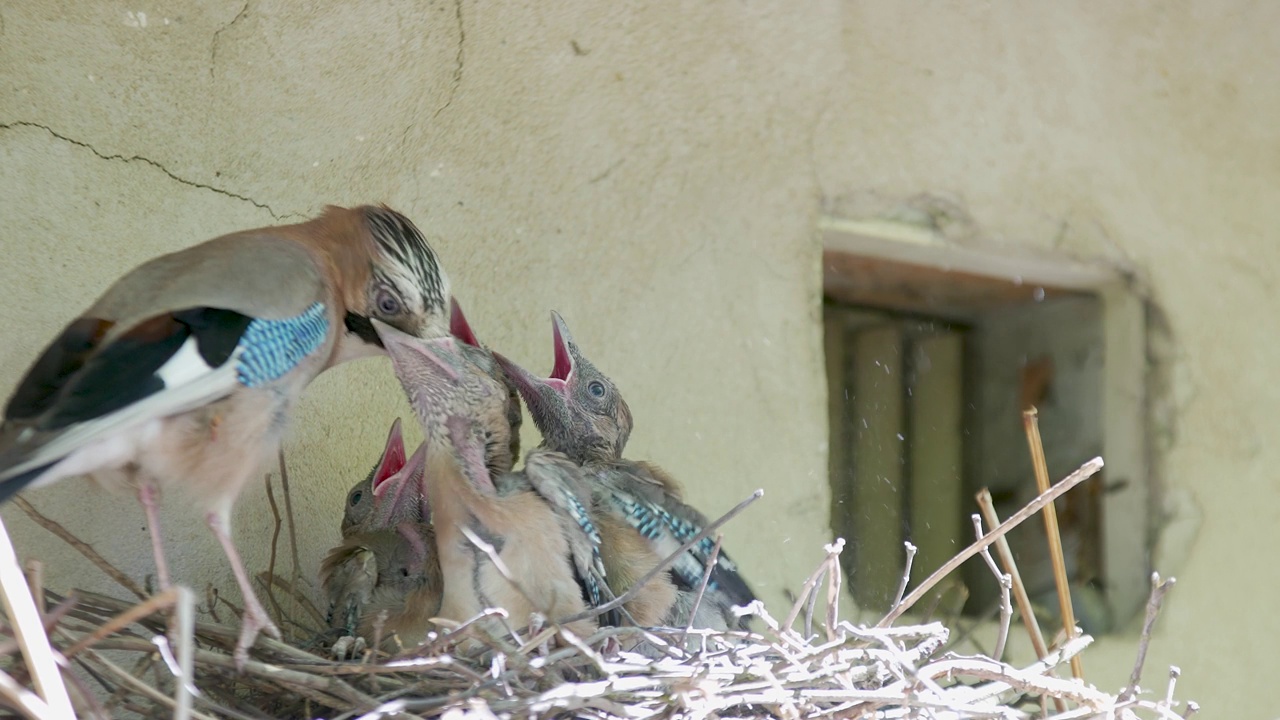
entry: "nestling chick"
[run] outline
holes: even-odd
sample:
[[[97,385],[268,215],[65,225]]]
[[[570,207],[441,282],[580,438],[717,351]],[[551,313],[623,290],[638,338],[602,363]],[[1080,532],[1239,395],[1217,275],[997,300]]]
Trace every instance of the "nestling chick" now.
[[[615,517],[638,531],[657,555],[665,559],[709,523],[706,517],[682,501],[680,487],[673,478],[651,463],[626,460],[622,455],[633,425],[632,415],[616,385],[581,354],[560,314],[553,312],[554,365],[550,378],[541,379],[495,352],[495,358],[515,383],[544,439],[542,447],[563,453],[581,465],[595,485],[596,495]],[[725,551],[720,550],[692,625],[717,629],[746,628],[746,618],[738,618],[731,608],[748,604],[756,598]],[[671,579],[682,594],[667,624],[685,625],[714,549],[714,539],[705,538],[677,558],[671,569]],[[606,569],[614,575],[606,543]]]
[[[385,611],[381,633],[385,638],[397,633],[415,643],[425,635],[429,620],[439,609],[442,585],[429,509],[422,496],[425,461],[425,444],[405,462],[399,419],[395,420],[381,458],[371,473],[349,491],[342,525],[343,541],[326,555],[320,567],[320,583],[328,601],[328,626],[344,631],[348,637],[335,644],[334,653],[341,658],[351,651],[358,652],[366,639],[372,639],[379,614]]]
[[[506,390],[505,411],[505,423],[499,419],[486,424],[486,464],[492,477],[499,477],[512,469],[520,450],[520,429],[523,423],[523,414],[518,390],[514,383],[497,363],[491,350],[479,341],[456,298],[451,298],[450,333],[457,342],[457,348],[464,358],[502,386]]]
[[[503,384],[469,361],[454,339],[419,340],[380,323],[375,323],[410,403],[426,431],[428,447],[426,483],[445,586],[440,617],[461,623],[489,607],[503,607],[517,624],[524,624],[535,611],[553,620],[573,615],[602,600],[605,589],[598,553],[598,534],[586,508],[590,494],[578,467],[562,455],[546,451],[529,453],[524,471],[494,478],[485,463],[486,448],[506,441],[490,429],[506,425],[508,391]],[[597,625],[593,619],[570,623],[570,630],[587,634]],[[500,569],[480,544],[486,545],[511,575]]]
[[[317,374],[346,360],[384,352],[371,323],[374,319],[415,337],[436,337],[448,333],[449,280],[422,234],[407,218],[387,207],[328,208],[309,222],[232,233],[146,262],[120,278],[81,317],[71,322],[34,363],[8,400],[0,433],[0,501],[27,487],[40,487],[69,476],[88,474],[109,487],[133,486],[144,504],[162,586],[168,583],[155,507],[155,492],[179,489],[201,510],[228,557],[244,599],[245,613],[235,657],[241,667],[259,631],[280,636],[255,595],[230,536],[229,517],[239,491],[277,447],[295,401]]]
[[[608,513],[599,513],[593,496],[590,514],[601,537],[600,551],[611,594],[624,593],[662,560],[653,553],[646,539],[640,536],[635,529]],[[522,420],[518,386],[496,359],[496,354],[480,343],[457,303],[454,299],[451,317],[451,331],[466,357],[492,377],[501,381],[509,393],[509,416],[513,418],[513,457],[517,450],[519,424]],[[655,626],[663,623],[678,598],[668,572],[662,572],[623,605],[628,618],[640,626]]]
[[[331,551],[321,569],[322,582],[330,599],[329,626],[345,630],[349,636],[335,644],[335,654],[343,656],[352,649],[358,652],[364,640],[373,636],[373,625],[380,612],[385,611],[382,636],[396,635],[405,644],[415,644],[424,639],[440,606],[442,587],[434,533],[425,496],[415,505],[409,499],[411,493],[423,494],[417,481],[404,481],[404,489],[379,494],[380,483],[398,481],[405,463],[400,421],[398,417],[391,429],[382,456],[370,474],[348,492],[341,529],[345,541]],[[470,344],[458,346],[470,361],[508,387],[505,418],[486,428],[485,463],[493,478],[509,473],[520,448],[518,431],[523,419],[518,392],[492,358],[491,353],[480,344],[456,301],[451,303],[450,331]]]

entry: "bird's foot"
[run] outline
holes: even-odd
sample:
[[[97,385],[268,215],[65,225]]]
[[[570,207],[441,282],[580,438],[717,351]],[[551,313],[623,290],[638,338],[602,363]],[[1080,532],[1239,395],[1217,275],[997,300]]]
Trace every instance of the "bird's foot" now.
[[[349,658],[353,659],[360,655],[367,647],[367,643],[363,637],[349,635],[338,639],[333,645],[331,651],[335,660],[343,660]]]
[[[259,633],[264,633],[278,640],[282,640],[282,634],[255,596],[250,596],[246,598],[244,615],[242,619],[240,635],[233,656],[237,670],[242,671],[248,659],[248,650],[253,646]]]
[[[617,655],[622,649],[621,643],[616,636],[609,636],[604,639],[600,645],[599,652],[606,657],[611,657]]]

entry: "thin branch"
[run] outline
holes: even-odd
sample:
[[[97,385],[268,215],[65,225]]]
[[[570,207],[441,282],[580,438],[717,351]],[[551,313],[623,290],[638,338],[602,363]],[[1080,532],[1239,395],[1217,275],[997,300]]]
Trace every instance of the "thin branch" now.
[[[336,677],[325,677],[288,669],[282,666],[251,659],[244,664],[243,672],[246,676],[265,679],[269,683],[279,683],[299,688],[303,688],[330,695],[337,699],[369,710],[377,705],[376,700]],[[238,673],[235,661],[231,656],[200,648],[194,648],[195,661],[200,664]],[[103,649],[146,651],[155,649],[150,643],[141,639],[121,637],[102,642]]]
[[[904,595],[909,581],[914,558],[917,554],[918,548],[910,542],[904,542],[906,558],[900,584],[890,609],[891,611],[895,610],[902,604]]]
[[[0,696],[13,708],[19,711],[22,715],[30,720],[43,720],[54,717],[53,712],[50,707],[41,697],[20,685],[8,674],[0,670]]]
[[[1169,680],[1165,698],[1162,704],[1167,709],[1172,709],[1174,692],[1177,680],[1180,676],[1181,672],[1180,668],[1176,666],[1171,666],[1169,672]]]
[[[132,688],[152,701],[178,711],[178,706],[173,699],[139,679],[138,677],[115,664],[102,655],[92,650],[85,650],[86,657],[108,671],[122,683]],[[216,720],[216,718],[194,710],[189,710],[190,716],[199,720]]]
[[[457,527],[469,541],[486,555],[502,577],[528,602],[531,607],[537,608],[538,604],[516,579],[511,571],[493,546],[485,541],[469,528],[461,524]]]
[[[37,692],[55,717],[74,718],[74,711],[53,650],[13,547],[4,523],[0,519],[0,599],[11,623]]]
[[[1012,607],[1010,599],[1012,580],[1010,575],[1000,571],[990,553],[988,548],[983,548],[981,554],[986,564],[998,581],[1001,591],[999,628],[995,647],[991,656],[998,661],[1002,659],[1008,636],[1012,615]],[[972,519],[977,540],[981,540],[983,536],[982,521],[979,514],[973,514]]]
[[[710,580],[711,575],[717,563],[722,541],[722,533],[717,533],[713,548],[703,574],[699,588],[690,612],[689,617],[679,644],[683,646],[688,633],[692,627]]]
[[[70,613],[76,607],[77,599],[74,594],[59,601],[51,611],[43,614],[43,627],[46,634],[53,634],[60,621]],[[15,651],[19,650],[20,644],[16,638],[0,642],[0,657],[10,655]]]
[[[1134,666],[1131,672],[1129,682],[1120,695],[1121,700],[1132,700],[1136,695],[1143,670],[1155,622],[1166,595],[1176,582],[1176,578],[1171,577],[1163,582],[1158,573],[1153,572],[1151,576],[1151,590],[1147,604],[1144,621],[1141,632]]]
[[[828,601],[826,623],[828,642],[834,641],[837,637],[836,632],[839,619],[839,601],[843,579],[839,557],[844,547],[844,540],[838,538],[836,542],[826,545],[825,549],[828,555],[827,562],[830,568],[830,573],[828,583]]]
[[[971,545],[931,574],[897,607],[891,611],[878,623],[877,627],[887,627],[917,602],[935,585],[966,561],[972,557],[1033,515],[1047,504],[1095,474],[1105,465],[1101,457],[1096,457],[1089,461],[1045,493],[1040,495],[978,541]]]
[[[1044,506],[1043,513],[1051,560],[1061,612],[1063,628],[1068,639],[1076,638],[1076,625],[1056,511],[1053,503],[1049,502]],[[1043,493],[1049,490],[1050,484],[1044,450],[1039,430],[1036,408],[1032,407],[1023,412],[1024,426],[1028,440],[1038,492]],[[1078,680],[1083,680],[1082,660],[1076,656],[1071,662],[1072,675]]]
[[[168,590],[134,606],[111,619],[103,625],[81,639],[65,651],[64,655],[69,659],[106,637],[129,625],[162,609],[172,606],[180,597],[179,586],[173,586]]]
[[[1004,571],[1010,576],[1015,600],[1037,658],[1043,660],[1049,652],[1040,627],[1035,617],[1034,610],[1011,549],[1005,536],[1000,536],[995,543]],[[998,526],[1000,522],[991,494],[986,487],[976,494],[977,503],[988,525],[992,527]],[[1059,713],[1066,712],[1067,708],[1066,704],[1061,698],[1054,698],[1055,706]]]
[[[46,597],[44,591],[44,564],[37,559],[29,559],[26,564],[26,579],[37,608],[38,614],[43,617],[47,615]]]
[[[269,550],[268,567],[266,572],[269,577],[274,577],[277,554],[278,540],[283,525],[281,516],[274,495],[270,472],[264,476],[266,493],[273,519],[273,530]],[[264,582],[267,598],[277,618],[283,618],[284,614],[275,597],[273,584],[269,582]]]
[[[277,575],[267,575],[263,572],[256,577],[265,584],[274,585],[287,592],[291,593],[293,601],[314,620],[317,626],[324,627],[326,623],[323,615],[303,592],[286,584],[284,580]],[[293,622],[297,626],[302,627],[301,623]]]
[[[1062,687],[1061,683],[1074,688],[1086,688],[1083,684],[1070,680],[1061,680],[1048,675],[1052,669],[1077,656],[1092,643],[1092,638],[1086,635],[1069,641],[1060,648],[1052,652],[1044,659],[1036,662],[1019,671],[1024,678],[1041,675],[1046,675],[1046,682],[1053,681],[1058,688]],[[995,677],[996,682],[983,686],[969,688],[954,691],[955,697],[969,703],[979,703],[995,697],[1015,686],[1002,677]],[[1008,666],[981,658],[962,658],[955,661],[963,664],[991,662],[995,667],[1003,667],[1012,671]],[[1084,702],[1077,696],[1047,692],[1050,696],[1071,698],[1079,702]],[[1099,691],[1089,686],[1088,690],[1095,699],[1102,695]],[[948,660],[943,660],[928,667],[937,668]],[[934,672],[932,677],[938,677],[940,673]]]
[[[293,511],[289,478],[283,447],[282,445],[278,451],[278,459],[285,505],[286,518],[289,534],[292,568],[290,584],[290,595],[298,597],[297,585],[300,578],[301,569],[294,512]]]
[[[788,614],[780,627],[794,632],[793,627],[801,609],[814,595],[814,590],[827,570],[827,563],[823,562],[807,577]],[[836,542],[843,546],[844,538],[837,538]]]
[[[43,515],[21,496],[16,496],[11,500],[28,515],[32,520],[70,545],[93,563],[120,585],[132,593],[140,600],[146,600],[149,596],[139,585],[109,562],[88,544],[81,540],[57,522]]]
[[[804,631],[804,637],[808,638],[813,636],[813,619],[816,608],[819,595],[816,589],[829,574],[829,569],[825,562],[819,566],[814,587],[814,588],[808,592],[808,599],[805,604]]]
[[[195,596],[191,590],[183,586],[177,586],[175,621],[178,636],[177,641],[178,649],[177,668],[173,668],[175,676],[175,699],[177,707],[175,711],[174,720],[187,720],[193,712],[192,705],[195,696],[199,694],[194,673],[195,621]]]

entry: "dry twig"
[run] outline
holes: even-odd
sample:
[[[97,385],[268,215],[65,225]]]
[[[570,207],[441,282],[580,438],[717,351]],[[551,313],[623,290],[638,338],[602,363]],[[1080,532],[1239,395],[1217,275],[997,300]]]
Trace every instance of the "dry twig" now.
[[[1010,577],[1015,600],[1037,658],[1043,660],[1049,652],[1040,627],[1035,617],[1033,607],[1023,582],[1011,549],[1005,536],[1000,536],[996,542],[997,551],[1005,571]],[[1000,522],[991,494],[986,487],[976,494],[977,503],[987,523],[992,527],[998,526]],[[1067,708],[1065,702],[1059,698],[1054,698],[1055,706],[1059,713],[1066,712]]]
[[[61,539],[92,562],[116,582],[132,593],[140,600],[146,600],[149,596],[140,586],[108,561],[89,545],[78,538],[59,523],[43,515],[23,497],[17,495],[11,500],[35,522]]]
[[[273,529],[269,549],[268,567],[266,572],[268,577],[274,577],[277,555],[278,539],[282,529],[282,518],[275,500],[271,475],[269,473],[264,476],[265,489],[270,509],[273,516]],[[264,582],[267,598],[277,618],[284,618],[284,613],[275,597],[273,584],[269,582]]]
[[[971,545],[932,573],[895,608],[888,613],[879,623],[877,627],[887,627],[923,597],[935,585],[965,562],[1058,497],[1097,473],[1104,465],[1102,458],[1096,457],[1083,465],[1059,483],[1037,497],[978,541]]]
[[[1001,590],[999,630],[995,647],[990,656],[999,661],[1003,656],[1008,636],[1012,615],[1012,607],[1010,599],[1012,584],[1011,576],[1007,573],[1001,573],[989,551],[989,547],[984,547],[980,553],[988,567],[996,578]],[[982,521],[980,515],[973,513],[972,517],[976,538],[979,542],[983,537]]]
[[[55,717],[75,717],[70,699],[46,632],[3,521],[0,521],[0,600],[11,623],[22,653],[32,674],[36,691]]]
[[[1075,619],[1055,507],[1051,500],[1043,509],[1043,514],[1049,546],[1051,560],[1062,617],[1063,629],[1068,639],[1076,637]],[[1036,485],[1039,493],[1043,494],[1049,490],[1050,483],[1044,450],[1039,430],[1036,409],[1032,407],[1024,411],[1023,418],[1033,464]],[[1078,656],[1071,660],[1072,675],[1078,680],[1083,678],[1082,662]]]
[[[278,451],[278,461],[281,478],[281,482],[285,505],[286,517],[289,535],[292,569],[290,580],[290,594],[295,598],[299,596],[297,587],[301,571],[300,557],[298,549],[296,527],[291,495],[289,477],[283,447],[281,446]]]
[[[914,558],[917,553],[918,549],[915,545],[909,542],[904,542],[906,556],[901,581],[890,610],[895,610],[902,604],[906,589],[909,582]]]
[[[721,533],[716,533],[714,545],[705,569],[693,604],[690,611],[684,634],[681,638],[682,645],[691,629],[709,583],[711,575],[715,568],[717,563],[723,537]]]
[[[1141,631],[1136,659],[1128,684],[1119,696],[1123,700],[1132,699],[1137,693],[1154,625],[1166,594],[1176,582],[1176,578],[1171,577],[1163,582],[1158,573],[1153,572],[1151,578],[1151,590],[1146,608],[1143,626]]]

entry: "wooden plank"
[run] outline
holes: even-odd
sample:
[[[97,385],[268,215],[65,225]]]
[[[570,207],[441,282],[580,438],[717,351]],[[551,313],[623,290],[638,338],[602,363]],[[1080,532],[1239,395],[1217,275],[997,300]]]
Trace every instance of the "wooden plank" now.
[[[910,479],[909,484],[911,541],[919,548],[910,574],[914,586],[968,545],[964,536],[963,509],[966,505],[962,475],[964,443],[963,430],[963,337],[959,332],[944,330],[917,337],[912,354],[911,393],[907,399],[910,422]]]
[[[1104,456],[1107,464],[1105,483],[1116,488],[1105,494],[1102,529],[1105,551],[1103,569],[1110,605],[1115,617],[1122,622],[1136,614],[1143,606],[1149,591],[1149,480],[1147,464],[1146,399],[1146,341],[1145,308],[1141,299],[1126,287],[1118,283],[1103,290],[1103,330],[1105,355],[1103,385]]]
[[[921,266],[1032,285],[1080,291],[1096,291],[1124,279],[1116,268],[1101,262],[1082,262],[1059,256],[1052,256],[1016,247],[965,247],[942,239],[937,234],[922,228],[881,221],[857,221],[823,217],[819,222],[823,232],[823,243],[826,250]]]
[[[932,316],[954,320],[966,320],[990,311],[1076,295],[1076,291],[1011,281],[1006,279],[828,250],[823,254],[824,291],[827,296],[840,302]]]
[[[903,474],[904,449],[903,432],[904,400],[902,368],[903,334],[897,322],[855,331],[850,342],[854,396],[852,406],[853,436],[852,456],[853,478],[852,496],[853,516],[853,574],[849,581],[856,600],[864,608],[876,611],[887,610],[895,594],[902,574],[904,511]]]

